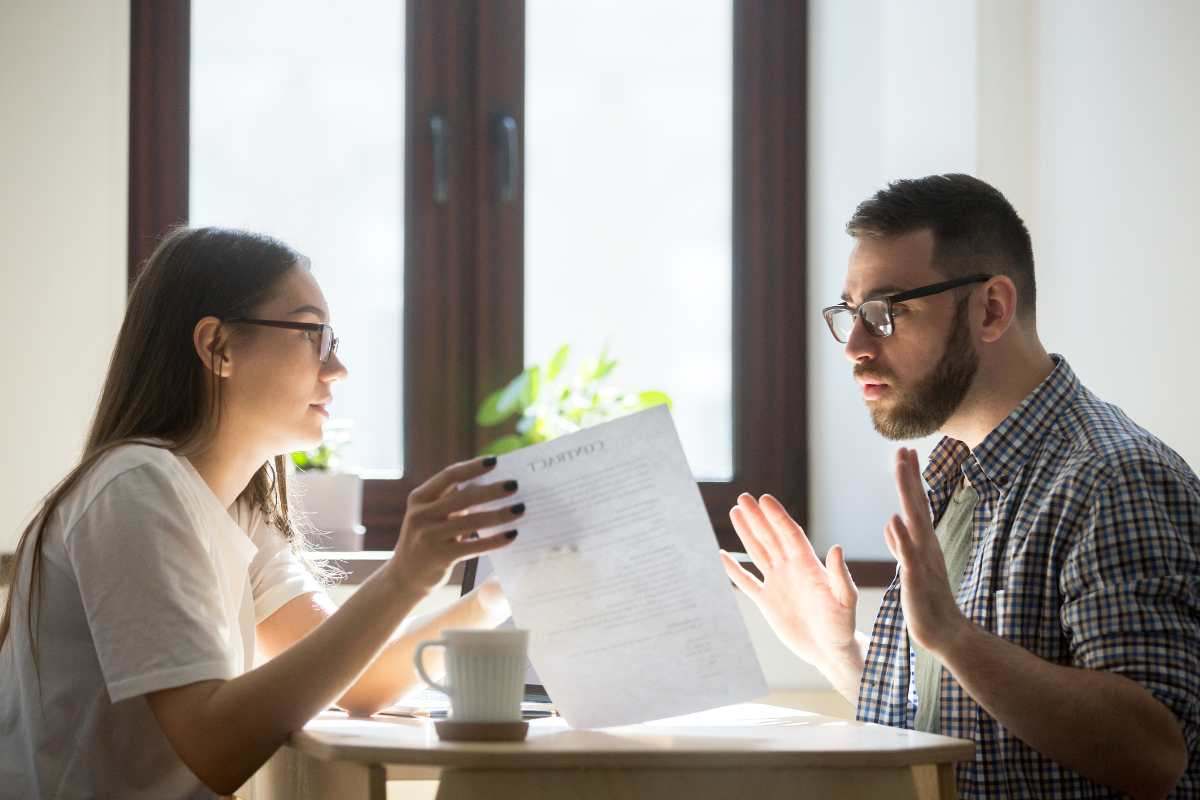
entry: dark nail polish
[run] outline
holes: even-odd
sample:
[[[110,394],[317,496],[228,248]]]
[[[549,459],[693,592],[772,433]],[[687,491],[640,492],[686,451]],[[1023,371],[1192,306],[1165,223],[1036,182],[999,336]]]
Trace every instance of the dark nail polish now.
[[[525,503],[519,503],[509,508],[513,515],[520,515],[524,513],[526,508]]]
[[[483,466],[490,468],[494,467],[497,463],[497,458],[493,456],[490,456],[483,459]]]
[[[474,540],[479,538],[478,532],[477,531],[467,534],[464,538],[467,540]]]
[[[504,538],[511,540],[516,538],[518,534],[518,530],[511,530],[503,534]]]
[[[504,483],[504,487],[507,491],[512,492],[517,490],[519,483],[515,480],[509,480]]]

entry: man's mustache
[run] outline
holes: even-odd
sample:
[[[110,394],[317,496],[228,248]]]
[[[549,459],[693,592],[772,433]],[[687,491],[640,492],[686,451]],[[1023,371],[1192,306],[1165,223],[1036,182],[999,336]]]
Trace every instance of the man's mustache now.
[[[863,380],[864,382],[881,383],[890,383],[894,382],[894,376],[884,369],[883,371],[876,369],[872,370],[866,368],[862,365],[854,365],[853,372],[854,377]]]

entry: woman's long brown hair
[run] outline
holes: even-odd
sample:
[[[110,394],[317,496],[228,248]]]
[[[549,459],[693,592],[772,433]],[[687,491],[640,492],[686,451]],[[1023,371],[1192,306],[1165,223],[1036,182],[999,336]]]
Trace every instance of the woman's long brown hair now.
[[[19,605],[25,609],[35,669],[37,665],[36,622],[43,534],[55,511],[93,465],[109,451],[124,444],[140,443],[169,448],[183,456],[201,450],[220,421],[221,382],[214,357],[211,377],[193,347],[193,330],[198,320],[209,315],[221,319],[253,315],[252,310],[270,297],[278,282],[293,268],[307,268],[308,260],[274,238],[240,231],[214,228],[178,228],[167,235],[148,260],[133,287],[80,463],[49,493],[22,534],[10,565],[9,598],[0,620],[0,649],[8,642],[12,611]],[[281,456],[258,470],[238,499],[261,511],[302,553],[304,541],[289,515],[284,464]],[[27,592],[21,592],[22,559],[28,549],[31,562]],[[222,337],[212,350],[219,357],[233,332],[223,328]]]

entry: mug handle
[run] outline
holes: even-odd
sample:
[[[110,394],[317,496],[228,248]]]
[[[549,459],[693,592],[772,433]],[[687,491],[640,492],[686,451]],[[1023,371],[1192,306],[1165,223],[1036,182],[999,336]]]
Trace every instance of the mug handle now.
[[[422,661],[423,652],[428,647],[438,646],[445,647],[448,643],[444,640],[438,640],[434,641],[424,641],[419,644],[414,654],[414,663],[419,676],[430,686],[436,690],[450,696],[451,693],[449,688],[431,679],[424,669]]]

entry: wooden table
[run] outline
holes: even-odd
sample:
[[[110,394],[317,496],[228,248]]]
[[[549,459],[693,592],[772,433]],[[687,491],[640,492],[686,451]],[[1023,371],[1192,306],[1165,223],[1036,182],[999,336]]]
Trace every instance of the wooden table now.
[[[435,792],[438,800],[531,798],[686,798],[698,800],[744,796],[762,800],[805,798],[955,798],[954,763],[974,758],[973,742],[834,718],[778,706],[745,704],[672,720],[622,728],[571,730],[559,717],[533,720],[525,743],[442,743],[430,720],[394,718],[350,719],[338,712],[320,716],[294,735],[265,768],[256,785],[256,800],[283,798],[407,798],[403,781],[431,781],[420,794]]]

